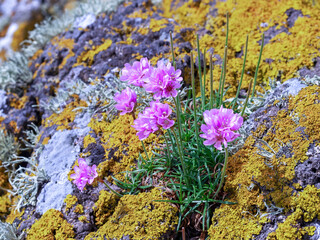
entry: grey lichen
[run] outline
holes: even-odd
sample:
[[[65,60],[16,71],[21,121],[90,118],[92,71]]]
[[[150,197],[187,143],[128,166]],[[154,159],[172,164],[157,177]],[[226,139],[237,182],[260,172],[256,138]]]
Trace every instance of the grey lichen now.
[[[19,240],[23,239],[23,234],[22,234],[19,236],[17,236],[17,228],[15,224],[4,223],[0,221],[0,240]]]
[[[22,88],[26,87],[28,83],[30,83],[32,79],[32,74],[28,67],[28,59],[32,57],[36,52],[47,44],[51,39],[64,31],[68,28],[72,28],[77,19],[86,15],[97,15],[103,12],[109,13],[115,10],[118,5],[124,1],[122,0],[115,0],[111,1],[103,0],[95,0],[78,3],[77,7],[69,11],[58,18],[54,18],[46,20],[39,24],[37,24],[34,30],[29,32],[29,37],[23,44],[20,52],[16,52],[9,56],[7,61],[2,64],[0,71],[0,89],[20,93]]]

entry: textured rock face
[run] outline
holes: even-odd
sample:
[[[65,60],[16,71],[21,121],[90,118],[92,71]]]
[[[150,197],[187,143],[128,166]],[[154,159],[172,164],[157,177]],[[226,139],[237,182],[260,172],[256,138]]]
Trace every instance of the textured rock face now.
[[[21,146],[17,154],[27,157],[34,156],[37,149],[41,149],[35,163],[39,169],[45,170],[49,179],[38,184],[36,206],[24,206],[23,216],[14,220],[18,225],[18,233],[30,231],[28,239],[107,239],[169,239],[176,236],[177,208],[167,203],[153,201],[162,198],[161,190],[144,190],[136,195],[127,195],[119,199],[112,196],[105,186],[97,181],[80,192],[69,178],[79,157],[85,157],[88,164],[98,166],[99,177],[107,179],[110,187],[117,191],[122,191],[114,184],[112,176],[124,181],[124,172],[135,166],[140,153],[145,156],[140,142],[132,128],[133,120],[131,116],[118,116],[108,108],[110,99],[121,88],[117,79],[124,64],[146,57],[155,65],[159,59],[172,60],[170,45],[170,32],[173,32],[173,42],[177,68],[181,69],[185,84],[190,83],[190,52],[196,49],[196,33],[200,38],[200,48],[207,50],[205,54],[201,53],[201,63],[206,62],[207,79],[211,78],[208,72],[209,53],[214,55],[214,89],[218,89],[226,34],[226,11],[230,14],[226,84],[230,88],[225,98],[234,97],[240,77],[244,52],[245,36],[249,33],[249,47],[245,74],[240,99],[244,100],[250,80],[254,75],[263,32],[265,36],[265,43],[256,90],[263,92],[261,85],[267,83],[269,78],[284,82],[264,96],[258,109],[253,106],[253,112],[247,119],[243,127],[246,137],[244,145],[230,158],[224,192],[227,200],[238,204],[234,205],[214,205],[209,208],[213,211],[211,227],[208,231],[203,231],[202,221],[196,213],[182,223],[187,229],[187,239],[204,239],[208,234],[211,239],[319,239],[320,225],[318,218],[320,198],[319,155],[319,87],[311,84],[319,83],[319,38],[320,14],[319,5],[312,6],[312,1],[259,1],[208,1],[165,0],[161,1],[134,0],[124,2],[112,13],[78,15],[69,27],[42,46],[30,59],[26,68],[31,79],[10,92],[0,91],[0,115],[1,127],[14,136]],[[24,149],[25,143],[18,139],[27,137],[31,122],[39,127],[33,149]],[[145,142],[148,154],[161,143],[157,135],[152,135]],[[0,169],[1,188],[8,183],[4,170]],[[10,201],[0,190],[1,203]],[[24,162],[21,166],[31,167],[30,163]],[[11,213],[8,222],[16,217]],[[9,214],[7,207],[1,213]],[[46,225],[48,219],[53,221]]]

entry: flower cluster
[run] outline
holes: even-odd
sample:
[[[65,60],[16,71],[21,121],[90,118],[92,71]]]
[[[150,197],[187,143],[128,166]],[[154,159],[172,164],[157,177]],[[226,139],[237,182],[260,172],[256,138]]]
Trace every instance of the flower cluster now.
[[[82,192],[86,184],[91,184],[98,175],[96,169],[96,165],[91,166],[93,167],[88,166],[86,162],[83,158],[79,158],[78,161],[79,167],[77,166],[74,167],[75,173],[70,175],[71,178],[74,179],[73,183],[77,185],[77,186],[81,191]]]
[[[136,93],[131,89],[127,87],[128,88],[124,89],[121,93],[116,93],[114,99],[117,103],[115,106],[116,109],[120,111],[123,111],[119,114],[122,115],[132,112],[135,106],[137,97]]]
[[[232,141],[241,135],[235,132],[240,128],[243,122],[243,118],[238,114],[234,114],[232,109],[227,109],[222,107],[219,109],[213,109],[209,111],[208,110],[203,113],[204,117],[205,124],[201,125],[201,130],[205,133],[199,136],[207,140],[204,141],[204,145],[214,145],[215,149],[222,150],[222,143],[227,148],[227,143]]]
[[[174,121],[169,119],[170,114],[171,115],[172,111],[168,104],[163,104],[159,102],[151,102],[149,107],[145,109],[143,113],[139,113],[138,118],[134,121],[134,125],[131,127],[133,127],[138,131],[137,135],[141,141],[147,138],[150,134],[155,132],[159,130],[159,126],[165,129],[168,129],[174,125]]]
[[[173,66],[172,67],[170,62],[166,66],[163,61],[159,61],[157,64],[157,68],[154,69],[148,80],[144,85],[146,91],[155,94],[152,96],[156,99],[160,99],[164,97],[166,98],[169,97],[176,97],[177,95],[177,91],[181,86],[180,81],[182,81],[182,77],[180,77],[181,73],[181,70],[175,70]]]
[[[126,81],[135,86],[144,87],[147,92],[155,94],[152,96],[156,99],[160,99],[164,97],[177,97],[177,89],[181,87],[180,83],[182,80],[181,74],[181,70],[176,70],[169,62],[166,66],[163,60],[158,61],[157,68],[152,67],[147,58],[143,58],[139,62],[135,61],[132,66],[129,64],[125,64],[125,68],[122,70],[122,74],[119,80]]]
[[[147,58],[143,58],[139,61],[135,61],[132,65],[126,64],[122,70],[122,74],[119,80],[126,81],[132,85],[145,88],[146,92],[153,93],[153,96],[156,101],[150,103],[150,107],[146,108],[143,113],[139,113],[138,117],[134,122],[133,127],[138,131],[137,135],[140,140],[146,139],[150,134],[158,131],[160,126],[161,128],[168,129],[174,125],[174,121],[169,119],[172,111],[168,104],[163,104],[158,101],[162,98],[176,97],[178,92],[177,89],[181,87],[180,81],[182,81],[181,70],[176,70],[170,63],[166,64],[162,61],[158,61],[157,68],[152,67]],[[121,115],[132,112],[134,110],[137,99],[136,93],[128,87],[120,93],[117,93],[113,99],[118,103],[114,106],[117,110],[121,111]]]
[[[130,64],[126,63],[124,68],[122,70],[122,74],[120,78],[121,81],[128,81],[128,83],[133,85],[135,86],[142,87],[144,83],[148,78],[150,75],[153,69],[149,62],[147,58],[143,58],[139,61],[141,62],[135,61],[132,66]]]

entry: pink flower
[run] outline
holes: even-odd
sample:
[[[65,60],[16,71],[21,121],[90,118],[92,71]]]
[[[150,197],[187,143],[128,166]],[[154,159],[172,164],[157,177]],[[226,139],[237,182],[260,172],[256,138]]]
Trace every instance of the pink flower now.
[[[152,102],[152,107],[154,110],[154,115],[156,119],[158,125],[162,126],[164,129],[168,129],[172,127],[174,125],[174,121],[169,119],[170,114],[171,116],[172,111],[168,104],[164,104],[157,102]]]
[[[116,109],[120,111],[123,111],[119,114],[122,115],[132,112],[136,103],[136,100],[137,96],[135,92],[129,88],[128,87],[125,89],[120,93],[116,93],[114,99],[117,103],[115,106]]]
[[[159,61],[157,64],[157,68],[155,68],[150,76],[149,75],[148,81],[145,82],[144,87],[148,93],[149,92],[154,93],[153,97],[156,99],[159,99],[163,97],[176,97],[177,95],[177,91],[181,86],[180,81],[182,81],[182,77],[180,77],[181,73],[181,70],[175,70],[173,66],[172,67],[170,62],[166,66],[163,61]]]
[[[152,72],[153,68],[150,64],[147,58],[143,58],[139,61],[141,62],[135,61],[131,67],[131,65],[127,63],[123,69],[122,70],[122,74],[120,78],[121,81],[128,81],[128,83],[133,85],[135,86],[142,87],[145,82]]]
[[[70,175],[71,178],[74,179],[73,183],[77,185],[77,186],[81,191],[82,192],[84,188],[87,183],[91,184],[98,175],[96,169],[96,165],[91,166],[93,167],[88,166],[86,162],[83,158],[79,158],[78,161],[79,167],[77,166],[74,167],[75,173]]]
[[[145,139],[152,133],[156,132],[160,128],[158,127],[163,127],[164,129],[168,129],[174,125],[174,121],[169,119],[169,117],[172,112],[168,104],[163,104],[159,102],[151,102],[150,107],[146,108],[144,112],[143,113],[139,113],[138,118],[134,121],[134,125],[131,127],[133,127],[138,131],[137,135],[141,141]]]
[[[204,141],[204,145],[214,145],[215,149],[222,150],[222,143],[226,148],[228,142],[231,142],[241,135],[235,132],[240,128],[243,122],[243,118],[238,114],[234,114],[232,109],[227,109],[222,107],[219,109],[213,109],[209,111],[208,110],[203,113],[204,117],[205,124],[201,124],[201,130],[205,133],[199,136],[207,140]]]

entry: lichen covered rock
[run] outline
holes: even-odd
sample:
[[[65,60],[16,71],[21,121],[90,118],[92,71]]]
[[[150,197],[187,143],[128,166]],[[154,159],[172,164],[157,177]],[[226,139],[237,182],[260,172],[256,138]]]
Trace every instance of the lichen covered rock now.
[[[124,238],[135,239],[168,239],[173,236],[178,219],[177,214],[177,209],[166,202],[158,202],[155,200],[167,200],[162,195],[161,190],[155,188],[150,192],[140,193],[137,195],[126,195],[121,198],[113,213],[109,218],[107,222],[100,227],[97,232],[89,234],[84,240],[97,239],[98,240],[115,238],[118,239]]]
[[[320,90],[319,86],[309,86],[304,88],[295,96],[278,95],[279,98],[268,104],[259,115],[253,114],[250,118],[255,120],[257,124],[247,139],[244,147],[230,158],[227,173],[225,191],[229,193],[230,201],[238,203],[232,206],[224,205],[214,210],[213,223],[208,231],[211,239],[228,237],[246,239],[294,239],[301,239],[315,232],[318,213],[316,208],[319,198],[318,181],[312,175],[312,167],[317,161],[317,155],[313,155],[318,147],[320,137],[317,130],[320,123],[319,112],[320,108],[318,91]]]

